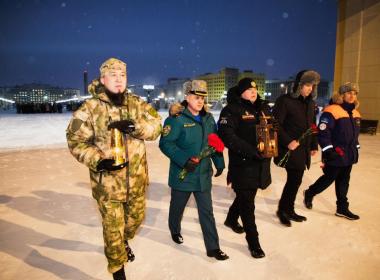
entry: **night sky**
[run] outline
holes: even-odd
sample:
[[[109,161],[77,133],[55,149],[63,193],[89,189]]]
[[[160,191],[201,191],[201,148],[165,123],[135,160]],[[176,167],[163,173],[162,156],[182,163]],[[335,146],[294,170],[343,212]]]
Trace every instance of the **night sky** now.
[[[337,12],[337,0],[331,0],[233,0],[208,1],[204,0],[136,1],[94,1],[0,0],[0,86],[37,82],[61,86],[82,88],[83,71],[88,70],[90,80],[98,76],[99,65],[108,57],[117,57],[128,63],[128,79],[130,84],[165,83],[168,77],[191,77],[208,72],[217,72],[223,67],[236,67],[242,70],[248,69],[266,74],[267,78],[286,78],[305,68],[311,68],[320,72],[321,77],[330,81],[333,77]]]

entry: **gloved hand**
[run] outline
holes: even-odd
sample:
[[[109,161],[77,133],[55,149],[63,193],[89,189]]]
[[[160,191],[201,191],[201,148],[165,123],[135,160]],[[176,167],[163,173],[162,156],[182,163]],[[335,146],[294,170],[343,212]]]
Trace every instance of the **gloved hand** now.
[[[119,170],[125,167],[126,165],[127,164],[116,165],[118,166],[112,165],[115,163],[114,159],[102,159],[104,160],[100,160],[97,165],[97,171],[112,171]]]
[[[108,129],[115,128],[126,134],[133,133],[131,132],[135,131],[135,125],[133,121],[131,120],[120,120],[122,121],[117,121],[113,122],[108,125]]]
[[[323,152],[322,153],[322,158],[323,162],[327,162],[332,161],[340,157],[340,155],[333,149],[329,149]]]
[[[200,161],[199,158],[195,157],[190,158],[185,164],[184,167],[188,172],[194,172]]]
[[[219,176],[222,174],[224,169],[217,169],[216,173],[215,173],[214,177],[218,177]]]
[[[264,159],[264,158],[261,153],[257,150],[255,150],[254,155],[253,153],[252,158],[256,160],[260,160]]]

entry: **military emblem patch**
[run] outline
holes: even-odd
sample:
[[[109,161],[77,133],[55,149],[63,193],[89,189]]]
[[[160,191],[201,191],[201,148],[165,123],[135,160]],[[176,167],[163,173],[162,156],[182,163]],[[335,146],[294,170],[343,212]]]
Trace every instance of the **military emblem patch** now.
[[[222,117],[219,122],[221,124],[227,124],[228,122],[227,123],[227,118],[223,117]]]
[[[169,135],[169,134],[171,130],[171,126],[169,125],[165,125],[162,130],[162,134],[164,137],[168,135]]]
[[[327,127],[326,123],[320,123],[319,126],[319,130],[321,130],[321,131],[326,129]]]
[[[251,120],[255,119],[255,116],[251,114],[247,111],[246,110],[245,115],[242,115],[242,119],[245,120]]]

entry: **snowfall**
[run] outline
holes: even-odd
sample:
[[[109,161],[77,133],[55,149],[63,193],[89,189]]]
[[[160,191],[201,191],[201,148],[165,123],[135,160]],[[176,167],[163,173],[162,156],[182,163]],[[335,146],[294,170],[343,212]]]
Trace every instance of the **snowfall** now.
[[[230,257],[227,261],[218,261],[206,255],[194,199],[189,200],[182,222],[183,244],[178,245],[171,240],[167,223],[170,193],[167,183],[169,161],[159,150],[157,141],[146,143],[150,178],[150,185],[147,192],[146,218],[136,236],[130,243],[136,255],[136,261],[126,264],[127,279],[167,280],[184,279],[224,280],[259,279],[380,279],[380,136],[362,135],[360,139],[361,146],[359,163],[353,168],[349,193],[350,209],[361,216],[360,220],[352,221],[335,216],[335,193],[334,185],[315,198],[312,210],[305,209],[302,202],[302,191],[315,181],[322,173],[320,166],[320,154],[314,157],[311,169],[306,172],[296,200],[296,212],[307,216],[307,221],[302,223],[293,222],[290,228],[282,226],[275,214],[286,176],[281,168],[272,165],[272,184],[268,189],[259,191],[256,200],[256,219],[262,247],[267,255],[262,259],[253,259],[249,252],[244,235],[237,234],[223,225],[228,209],[234,198],[234,193],[226,184],[226,172],[213,180],[213,206],[221,247]],[[103,241],[100,215],[91,193],[87,168],[75,160],[68,151],[65,138],[65,130],[71,117],[70,113],[54,114],[18,115],[14,113],[0,113],[0,279],[113,279],[107,271],[107,263],[103,253]],[[218,119],[218,111],[213,115]],[[162,111],[163,118],[168,115]]]

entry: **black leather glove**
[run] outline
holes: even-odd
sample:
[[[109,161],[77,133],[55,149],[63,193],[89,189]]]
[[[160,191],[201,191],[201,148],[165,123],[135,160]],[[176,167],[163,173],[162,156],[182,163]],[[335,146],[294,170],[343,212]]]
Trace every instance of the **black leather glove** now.
[[[185,163],[184,168],[189,172],[194,172],[199,163],[200,162],[198,158],[194,157],[191,158]]]
[[[264,158],[261,153],[257,150],[256,150],[253,155],[252,158],[256,160],[260,160],[264,159]]]
[[[323,162],[327,162],[332,161],[340,157],[340,155],[333,149],[329,149],[323,152],[322,153],[322,158]]]
[[[112,159],[104,159],[100,161],[99,162],[97,165],[97,171],[112,171],[119,170],[125,167],[126,165],[127,164],[116,165],[112,165],[116,162]]]
[[[108,125],[108,129],[115,128],[126,134],[133,133],[131,132],[135,131],[135,126],[133,121],[131,120],[120,120],[122,121],[117,121],[113,122]]]
[[[217,169],[216,173],[215,173],[214,177],[218,177],[219,176],[222,174],[224,169]]]

